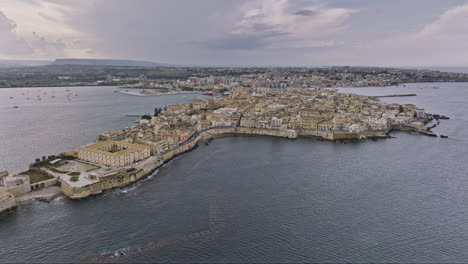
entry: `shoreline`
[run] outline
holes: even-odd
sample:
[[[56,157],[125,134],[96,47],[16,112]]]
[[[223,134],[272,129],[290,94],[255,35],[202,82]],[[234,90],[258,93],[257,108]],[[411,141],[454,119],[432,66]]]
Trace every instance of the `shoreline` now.
[[[198,125],[188,126],[185,122],[179,130],[165,130],[175,133],[176,141],[157,141],[145,140],[137,141],[132,147],[131,141],[124,143],[124,149],[137,148],[126,152],[124,156],[102,160],[101,153],[94,155],[94,149],[75,149],[67,158],[79,162],[71,167],[73,174],[69,173],[69,169],[54,170],[50,167],[41,167],[38,160],[33,168],[47,174],[55,180],[52,184],[41,181],[30,189],[44,188],[53,184],[61,186],[60,192],[71,199],[81,199],[98,194],[110,189],[125,187],[151,175],[162,166],[177,157],[196,148],[200,142],[219,137],[246,136],[270,136],[294,139],[301,137],[312,137],[319,140],[334,141],[340,141],[387,138],[392,131],[403,131],[416,133],[434,137],[443,136],[433,133],[427,125],[430,121],[448,118],[440,115],[424,113],[424,110],[411,105],[405,107],[392,105],[388,108],[385,104],[380,104],[376,98],[371,99],[358,95],[341,94],[335,91],[324,92],[319,89],[308,92],[313,95],[319,93],[322,104],[330,103],[326,100],[341,98],[344,109],[356,110],[346,101],[353,100],[361,102],[359,107],[366,109],[372,107],[381,111],[380,113],[390,113],[396,120],[396,113],[401,113],[403,119],[383,125],[377,118],[372,116],[367,112],[363,128],[355,124],[350,128],[344,124],[345,119],[337,117],[332,119],[323,117],[326,121],[304,124],[300,116],[298,120],[289,121],[288,126],[266,123],[258,121],[252,116],[229,112],[236,103],[242,105],[251,91],[239,87],[231,97],[218,99],[221,110],[207,111],[217,114],[223,118],[230,118],[229,122],[216,120],[210,121],[206,119],[206,107],[215,102],[198,99],[189,104],[171,105],[164,111],[176,118],[180,118],[180,114],[187,112],[187,119],[198,120]],[[51,200],[59,191],[47,188],[40,191],[29,192],[22,196],[17,197],[18,203],[34,199]],[[135,96],[152,96],[186,94],[197,94],[198,92],[186,91],[163,93],[158,92],[146,94],[139,91],[118,91],[114,92]],[[119,133],[114,139],[112,133],[98,138],[97,142],[107,140],[119,148],[115,140],[122,140]],[[153,127],[147,121],[142,123],[134,130],[143,129],[151,135]],[[95,169],[84,169],[80,167],[84,162],[99,168]],[[124,136],[138,135],[132,130],[128,130]],[[193,114],[194,109],[202,113],[199,117]],[[55,158],[47,159],[43,158],[42,162],[51,162]],[[414,96],[409,94],[390,95],[391,96]],[[290,94],[286,94],[282,100],[289,99]],[[281,120],[273,116],[271,122]],[[158,121],[157,113],[153,118]],[[261,122],[259,126],[252,122]],[[254,101],[259,99],[252,97]]]
[[[16,201],[18,205],[24,203],[34,200],[44,201],[45,202],[49,202],[58,197],[62,194],[61,193],[60,187],[56,186],[51,186],[37,191],[32,191],[23,195],[16,197]]]
[[[363,86],[344,86],[346,87],[341,86],[325,87],[326,88],[333,88],[331,89],[339,88],[337,89],[346,88],[365,88],[380,87],[384,87],[401,86],[406,84],[427,83],[468,83],[468,80],[438,80],[436,81],[409,81],[393,84],[386,84],[384,83],[379,85]],[[120,84],[99,84],[93,85],[89,84],[85,85],[69,85],[63,84],[65,85],[58,85],[50,84],[47,86],[41,85],[37,86],[31,85],[33,86],[20,86],[16,87],[8,86],[0,86],[0,89],[7,88],[45,88],[66,87],[107,87],[114,86],[118,88]],[[130,89],[138,89],[136,88],[132,87]],[[307,88],[313,88],[312,86]],[[138,88],[139,90],[143,88]]]
[[[152,156],[148,159],[156,159],[154,163],[150,163],[143,168],[136,172],[120,176],[120,180],[116,182],[112,179],[91,184],[80,187],[73,187],[62,181],[62,192],[67,198],[75,200],[84,199],[113,189],[126,187],[147,178],[164,165],[178,157],[197,148],[202,141],[209,141],[215,138],[228,137],[258,136],[279,137],[290,139],[303,138],[312,138],[318,140],[339,142],[369,140],[376,140],[380,139],[391,138],[390,133],[399,131],[406,132],[414,132],[427,135],[433,132],[428,132],[412,128],[393,128],[386,131],[364,135],[362,134],[350,134],[326,133],[321,136],[316,133],[304,133],[304,131],[297,132],[266,129],[253,129],[241,127],[220,127],[203,130],[197,133],[188,140],[184,142],[172,149],[164,153],[159,157]]]
[[[118,91],[116,92],[122,94],[126,95],[142,97],[153,96],[175,95],[190,94],[201,94],[201,92],[191,91],[170,92],[166,92],[162,93],[162,92],[153,93],[149,93],[147,94],[136,91]]]

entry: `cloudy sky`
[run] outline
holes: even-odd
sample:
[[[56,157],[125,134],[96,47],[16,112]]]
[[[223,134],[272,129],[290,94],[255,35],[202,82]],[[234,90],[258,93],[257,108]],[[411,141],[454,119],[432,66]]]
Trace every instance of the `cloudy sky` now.
[[[387,66],[468,66],[468,0],[78,0],[0,0],[0,59],[35,59],[52,60],[56,58],[106,58],[147,60],[165,63],[211,65],[364,65]]]

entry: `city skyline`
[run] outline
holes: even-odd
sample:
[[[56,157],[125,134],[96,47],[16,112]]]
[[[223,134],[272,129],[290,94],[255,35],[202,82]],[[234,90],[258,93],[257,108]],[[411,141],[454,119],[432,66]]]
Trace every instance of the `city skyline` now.
[[[415,0],[379,1],[307,0],[201,1],[138,1],[116,0],[111,2],[96,0],[88,1],[23,0],[17,1],[0,0],[0,60],[53,60],[57,58],[92,58],[145,60],[171,64],[196,65],[257,66],[280,65],[295,66],[361,65],[403,67],[416,66],[468,66],[468,51],[464,46],[468,38],[468,0],[430,1]]]

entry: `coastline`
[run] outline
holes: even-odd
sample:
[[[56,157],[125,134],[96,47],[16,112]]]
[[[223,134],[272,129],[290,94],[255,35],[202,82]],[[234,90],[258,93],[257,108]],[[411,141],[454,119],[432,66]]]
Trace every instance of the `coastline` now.
[[[155,96],[172,95],[191,94],[201,94],[201,92],[191,91],[185,91],[169,92],[165,92],[147,93],[143,93],[136,91],[117,91],[118,93],[133,96],[138,96],[142,97],[151,96]]]
[[[322,131],[310,130],[290,131],[266,129],[237,127],[215,127],[198,132],[186,141],[160,155],[160,157],[154,156],[148,158],[145,166],[135,172],[121,172],[117,178],[113,178],[80,187],[72,187],[62,180],[62,193],[70,199],[83,199],[95,195],[100,194],[107,190],[124,187],[130,185],[146,178],[151,175],[162,166],[175,158],[195,149],[200,142],[222,137],[239,136],[269,136],[293,139],[300,137],[312,138],[317,138],[321,140],[332,141],[362,140],[369,139],[373,140],[381,138],[390,138],[389,134],[394,131],[399,131],[414,132],[424,134],[431,136],[438,136],[430,132],[423,131],[413,128],[394,128],[384,131],[363,134],[337,133],[333,133]]]
[[[92,176],[85,172],[73,181],[67,169],[60,171],[43,168],[37,168],[53,177],[61,186],[61,192],[70,199],[81,199],[104,192],[105,190],[123,187],[138,181],[152,174],[164,164],[168,163],[172,159],[196,148],[200,141],[212,139],[218,137],[224,137],[244,135],[259,136],[273,136],[294,139],[298,137],[312,137],[320,140],[335,141],[344,141],[351,140],[389,138],[389,134],[393,131],[407,131],[436,137],[438,136],[429,130],[435,126],[425,128],[426,124],[433,120],[443,119],[447,117],[433,114],[422,113],[419,117],[413,112],[409,115],[411,123],[394,123],[388,126],[363,130],[346,130],[339,126],[332,126],[328,124],[321,127],[298,125],[284,127],[274,126],[253,126],[250,122],[242,123],[246,116],[234,116],[235,122],[226,123],[220,122],[209,124],[212,126],[202,126],[189,130],[185,127],[177,136],[183,139],[161,151],[157,145],[150,141],[141,144],[151,148],[152,154],[136,159],[129,163],[115,165],[106,163],[103,170]],[[170,105],[169,111],[174,111],[176,118],[180,113],[180,108],[188,105],[203,112],[207,111],[200,103],[211,102],[207,99],[188,104]],[[18,201],[22,202],[33,199],[40,199],[47,200],[53,199],[53,194],[33,192],[18,198]],[[241,101],[249,97],[241,89],[237,95]],[[179,93],[148,94],[138,96],[166,95]],[[42,182],[31,187],[44,188],[44,182]],[[139,124],[148,129],[149,120]],[[391,96],[407,96],[411,94],[392,94]],[[184,91],[180,94],[195,94],[191,91]],[[80,157],[78,161],[86,163],[87,159]],[[98,165],[99,161],[90,160],[91,164]],[[105,141],[106,137],[101,138],[97,141]],[[78,158],[77,152],[75,152],[74,157]],[[233,96],[226,99],[232,100]],[[122,91],[115,91],[121,93],[126,93]],[[226,100],[225,97],[218,100]],[[230,110],[234,108],[222,108]],[[228,112],[223,115],[229,116]],[[372,102],[378,100],[374,98]],[[111,134],[107,136],[111,139]],[[352,95],[358,97],[360,95]]]

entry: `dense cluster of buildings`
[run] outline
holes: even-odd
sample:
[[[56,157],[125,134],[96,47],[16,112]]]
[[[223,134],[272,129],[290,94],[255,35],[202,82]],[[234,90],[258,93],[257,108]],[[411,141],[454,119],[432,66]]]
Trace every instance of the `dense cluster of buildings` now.
[[[309,130],[336,133],[363,134],[376,132],[385,133],[391,129],[403,126],[422,126],[426,117],[425,111],[413,105],[383,104],[374,98],[352,94],[340,93],[332,89],[285,89],[263,88],[233,88],[229,97],[197,99],[190,103],[167,106],[164,111],[148,120],[142,120],[139,125],[122,130],[110,132],[101,135],[101,139],[125,141],[150,146],[152,154],[162,153],[190,138],[197,133],[210,128],[221,127],[239,127],[278,130],[295,130],[299,132]]]
[[[141,119],[138,125],[120,130],[107,132],[99,136],[96,142],[76,149],[65,156],[73,159],[43,161],[40,167],[32,168],[52,177],[51,182],[35,184],[33,189],[45,187],[60,181],[63,194],[71,198],[81,198],[101,192],[106,189],[124,185],[139,179],[152,171],[169,159],[194,147],[198,141],[218,135],[231,134],[252,134],[276,136],[291,138],[303,135],[311,135],[329,139],[350,139],[374,136],[384,136],[392,129],[411,128],[415,131],[423,131],[425,123],[433,117],[425,113],[423,109],[409,104],[385,104],[372,97],[341,93],[334,89],[316,88],[296,88],[246,87],[238,86],[231,89],[228,96],[198,98],[189,103],[170,105],[150,116]],[[10,176],[3,172],[0,176],[0,204],[4,208],[14,206],[12,198],[17,197],[32,190],[28,177],[20,175]]]
[[[77,65],[71,60],[68,65],[58,64],[39,67],[31,67],[0,69],[0,87],[26,87],[100,85],[111,85],[147,88],[156,88],[173,91],[202,90],[222,90],[241,86],[253,88],[261,87],[276,88],[344,87],[383,86],[414,82],[456,82],[468,81],[468,73],[454,73],[426,70],[370,67],[348,67],[344,66],[315,68],[309,67],[196,67],[157,67],[143,66],[139,67],[129,66]]]
[[[468,80],[468,74],[460,73],[452,73],[424,70],[395,69],[364,67],[343,67],[309,68],[249,68],[239,72],[239,70],[232,72],[235,69],[225,68],[218,68],[217,72],[212,69],[199,69],[186,79],[161,79],[155,80],[139,78],[140,81],[130,86],[153,88],[159,88],[169,90],[201,90],[224,91],[238,86],[253,88],[258,88],[262,87],[283,89],[290,88],[338,87],[351,87],[382,86],[397,85],[402,83],[415,82],[452,81],[459,81]]]

